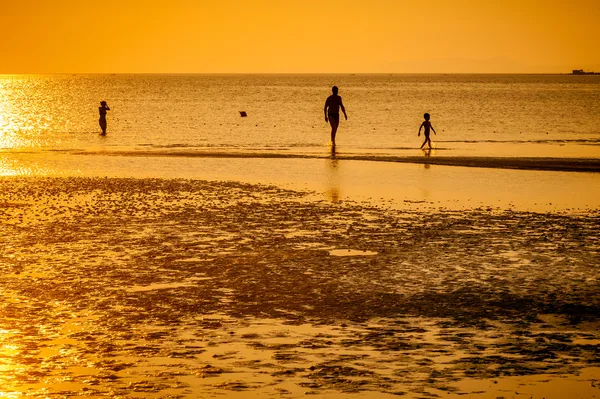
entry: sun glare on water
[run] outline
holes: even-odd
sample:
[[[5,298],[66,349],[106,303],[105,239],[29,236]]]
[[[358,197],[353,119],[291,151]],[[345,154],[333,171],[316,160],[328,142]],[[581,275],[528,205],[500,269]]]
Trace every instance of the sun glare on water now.
[[[56,142],[55,131],[68,128],[64,120],[57,116],[56,108],[60,106],[60,102],[41,89],[54,83],[51,77],[20,75],[0,75],[0,151],[9,150],[13,151],[31,148],[39,148],[50,142]]]
[[[0,364],[0,372],[8,374],[16,368],[15,364],[11,361],[14,357],[19,355],[20,349],[18,345],[12,342],[13,334],[12,332],[8,330],[0,329],[0,357],[3,361]],[[3,391],[1,387],[6,385],[1,383],[0,388],[0,398],[16,398],[22,396],[17,392]]]
[[[18,142],[16,133],[18,132],[19,128],[15,121],[13,108],[12,106],[11,89],[9,86],[10,79],[5,78],[0,80],[0,150],[13,149],[18,146]]]

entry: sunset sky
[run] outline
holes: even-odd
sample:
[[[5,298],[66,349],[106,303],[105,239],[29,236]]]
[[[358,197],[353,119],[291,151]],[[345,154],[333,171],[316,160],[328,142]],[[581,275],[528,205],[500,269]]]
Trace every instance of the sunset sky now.
[[[0,73],[322,73],[471,73],[566,73],[573,69],[600,70],[600,1],[532,0],[454,0],[408,1],[402,0],[288,1],[262,0],[122,0],[118,1],[44,0],[3,0],[0,12]]]

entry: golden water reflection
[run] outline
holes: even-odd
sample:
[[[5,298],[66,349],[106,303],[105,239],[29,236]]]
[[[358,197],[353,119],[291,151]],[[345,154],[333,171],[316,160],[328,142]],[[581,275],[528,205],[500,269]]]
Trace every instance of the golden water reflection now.
[[[14,115],[14,108],[13,103],[9,94],[10,90],[7,86],[6,82],[0,80],[0,149],[10,149],[18,146],[17,132],[20,130]]]
[[[19,392],[2,390],[12,383],[15,383],[17,378],[16,376],[23,373],[24,368],[16,363],[15,360],[22,352],[20,346],[15,343],[17,336],[17,332],[8,330],[2,329],[0,331],[0,398],[16,398],[22,396]]]
[[[50,175],[54,172],[46,166],[44,166],[38,162],[32,160],[24,161],[14,157],[0,154],[0,176],[10,177],[11,176],[32,176],[36,175],[40,176]]]
[[[3,76],[0,80],[0,149],[10,149],[18,147],[20,143],[19,136],[19,132],[25,131],[32,127],[19,122],[22,118],[23,114],[17,105],[19,101],[19,90],[14,86],[19,78],[12,76]]]
[[[14,75],[0,75],[0,150],[9,150],[60,145],[65,140],[64,133],[70,130],[72,123],[65,110],[72,108],[61,99],[69,99],[69,86],[61,84],[64,77],[56,76]]]

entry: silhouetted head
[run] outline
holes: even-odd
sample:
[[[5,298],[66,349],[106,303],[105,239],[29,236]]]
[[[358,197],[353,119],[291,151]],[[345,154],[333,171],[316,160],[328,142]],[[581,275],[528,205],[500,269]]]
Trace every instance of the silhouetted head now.
[[[333,94],[336,95],[338,94],[338,88],[337,86],[333,86],[332,89]]]
[[[429,113],[425,113],[424,115],[424,119],[428,121],[430,119],[430,115]]]
[[[101,100],[100,105],[105,106],[107,105],[106,101],[102,101]]]

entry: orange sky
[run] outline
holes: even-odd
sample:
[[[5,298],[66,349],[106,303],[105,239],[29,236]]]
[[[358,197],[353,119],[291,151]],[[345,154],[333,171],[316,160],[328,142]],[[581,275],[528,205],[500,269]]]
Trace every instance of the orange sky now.
[[[0,10],[0,73],[175,73],[298,72],[357,73],[380,72],[413,73],[568,72],[575,68],[600,71],[600,1],[474,0],[431,0],[426,2],[398,0],[327,1],[305,0],[146,0],[95,1],[69,0],[3,0]]]

